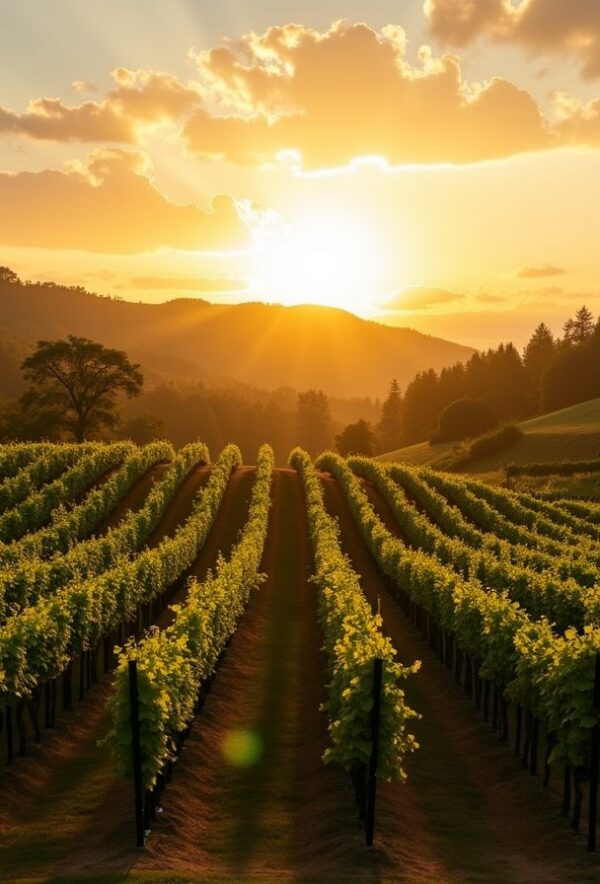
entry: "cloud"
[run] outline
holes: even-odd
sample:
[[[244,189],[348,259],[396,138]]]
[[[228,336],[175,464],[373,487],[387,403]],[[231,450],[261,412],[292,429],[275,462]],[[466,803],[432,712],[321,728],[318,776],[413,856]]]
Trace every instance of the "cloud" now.
[[[360,156],[382,155],[391,163],[472,162],[550,147],[551,134],[533,97],[506,80],[497,77],[482,85],[465,84],[457,57],[433,58],[428,48],[421,49],[418,66],[412,67],[405,58],[406,38],[401,28],[389,26],[377,31],[365,25],[339,22],[323,33],[297,25],[269,28],[263,35],[251,34],[220,48],[195,55],[205,98],[218,107],[219,116],[203,107],[194,112],[182,131],[191,151],[203,156],[226,157],[238,163],[259,163],[272,160],[285,151],[300,152],[306,169],[343,165]]]
[[[214,196],[208,211],[203,211],[193,204],[183,205],[171,202],[156,189],[150,179],[148,158],[143,152],[118,149],[100,149],[88,155],[85,163],[72,164],[66,171],[49,170],[40,172],[0,173],[0,244],[14,246],[73,249],[116,254],[131,254],[167,247],[196,251],[228,250],[246,247],[250,244],[250,233],[241,221],[233,198],[227,195]]]
[[[382,306],[387,310],[400,310],[411,311],[423,309],[431,306],[458,301],[464,299],[464,294],[454,292],[439,288],[433,288],[414,286],[402,289],[391,297],[385,300]]]
[[[519,268],[515,275],[519,279],[531,279],[553,277],[564,275],[567,273],[566,269],[561,267],[549,264],[542,264],[544,265],[530,266],[526,266]]]
[[[138,140],[141,127],[177,120],[199,102],[199,93],[193,85],[181,83],[176,76],[159,71],[145,70],[132,71],[124,68],[118,68],[111,73],[116,86],[101,101],[89,100],[77,105],[67,105],[57,98],[34,98],[29,104],[25,113],[21,114],[0,105],[0,133],[18,135],[37,140],[93,142],[134,143]],[[94,88],[84,81],[75,81],[73,86],[78,93]]]
[[[72,84],[72,88],[74,92],[83,93],[94,93],[98,92],[98,87],[94,84],[84,80],[75,80]]]
[[[114,86],[104,95],[72,105],[54,97],[33,98],[23,113],[0,106],[0,133],[38,140],[126,145],[139,145],[148,129],[168,123],[179,134],[190,153],[204,158],[227,159],[238,164],[257,165],[294,159],[294,165],[310,171],[343,167],[362,157],[382,157],[388,164],[473,163],[569,145],[600,147],[600,101],[584,104],[562,93],[555,96],[553,116],[545,116],[529,92],[498,76],[479,83],[464,80],[460,59],[453,55],[434,56],[428,46],[420,47],[415,64],[407,61],[407,36],[400,26],[389,25],[377,30],[366,25],[339,21],[323,32],[295,24],[271,27],[261,34],[251,33],[208,50],[190,53],[196,68],[195,78],[186,82],[165,71],[116,69],[112,73]],[[427,5],[432,30],[449,41],[466,42],[492,30],[508,8],[508,0],[431,0]],[[76,92],[92,87],[83,80],[75,82]],[[529,0],[528,8],[543,0]]]
[[[135,277],[129,280],[130,287],[138,289],[170,290],[206,292],[220,293],[244,290],[248,284],[244,281],[225,277],[217,278],[153,277]]]
[[[122,118],[105,102],[88,101],[76,106],[65,106],[58,98],[37,98],[30,102],[26,113],[20,114],[0,106],[0,133],[24,136],[36,140],[99,142],[105,141],[124,143],[132,143],[135,139],[131,122]]]
[[[595,0],[524,0],[517,4],[508,0],[425,0],[424,7],[432,35],[445,42],[462,47],[481,36],[489,36],[500,41],[510,41],[520,44],[530,51],[547,54],[558,53],[571,55],[579,61],[583,76],[589,79],[600,76],[600,4]]]

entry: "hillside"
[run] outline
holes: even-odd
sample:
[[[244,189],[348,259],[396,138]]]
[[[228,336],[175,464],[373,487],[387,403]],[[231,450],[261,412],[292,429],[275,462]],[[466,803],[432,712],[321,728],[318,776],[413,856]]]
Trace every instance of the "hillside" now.
[[[509,462],[520,463],[547,461],[576,460],[596,457],[600,449],[600,399],[594,399],[557,411],[523,421],[519,425],[525,435],[513,447],[506,451],[471,464],[463,471],[478,474],[496,472]],[[378,459],[384,461],[400,461],[416,465],[443,466],[454,444],[446,443],[432,446],[426,441],[382,455]]]
[[[160,304],[134,303],[97,296],[84,291],[52,285],[0,284],[0,338],[30,345],[41,338],[49,339],[72,334],[85,336],[125,350],[148,368],[203,379],[208,375],[231,378],[267,389],[289,386],[296,389],[323,388],[329,395],[341,397],[383,396],[393,376],[404,386],[419,370],[436,369],[468,358],[473,349],[424,335],[408,328],[393,328],[359,318],[343,310],[312,306],[288,307],[258,303],[215,305],[198,299],[180,299]]]

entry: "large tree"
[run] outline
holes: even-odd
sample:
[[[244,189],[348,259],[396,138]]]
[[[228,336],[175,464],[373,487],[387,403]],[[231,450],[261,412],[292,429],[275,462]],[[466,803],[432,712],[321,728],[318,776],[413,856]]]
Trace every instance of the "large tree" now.
[[[84,338],[70,336],[65,340],[38,342],[36,349],[22,364],[24,376],[31,386],[21,399],[24,412],[43,416],[70,431],[77,441],[84,441],[89,434],[108,427],[114,427],[118,421],[116,402],[119,393],[132,397],[138,395],[143,385],[143,377],[137,364],[132,364],[124,352],[106,347]]]

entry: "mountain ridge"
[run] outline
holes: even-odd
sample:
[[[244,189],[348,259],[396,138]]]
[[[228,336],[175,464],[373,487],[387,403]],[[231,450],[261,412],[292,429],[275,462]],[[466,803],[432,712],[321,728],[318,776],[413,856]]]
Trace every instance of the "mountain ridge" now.
[[[174,364],[195,366],[198,380],[203,374],[235,379],[267,389],[320,387],[332,396],[383,396],[393,376],[404,386],[418,371],[439,368],[468,358],[474,349],[405,328],[392,327],[361,318],[340,308],[311,305],[288,306],[251,301],[238,304],[213,304],[203,299],[180,298],[156,304],[97,295],[82,289],[48,284],[0,283],[0,333],[3,338],[32,345],[38,340],[77,334],[132,353],[144,353],[146,362],[172,360]]]

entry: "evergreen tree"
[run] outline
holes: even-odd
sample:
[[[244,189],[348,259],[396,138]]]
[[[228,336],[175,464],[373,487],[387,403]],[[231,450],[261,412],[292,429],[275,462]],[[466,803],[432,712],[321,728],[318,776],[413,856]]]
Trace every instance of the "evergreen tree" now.
[[[395,378],[391,383],[388,396],[383,404],[381,418],[378,427],[379,439],[381,450],[386,452],[395,450],[402,446],[402,397],[398,382]]]
[[[531,408],[536,413],[540,413],[542,406],[542,387],[543,377],[554,357],[556,348],[553,336],[549,328],[543,322],[538,325],[524,350],[523,361],[528,380],[528,386]]]
[[[563,327],[564,335],[564,342],[572,344],[580,344],[590,338],[594,332],[594,322],[592,312],[584,305],[576,311],[575,317],[568,320]]]
[[[491,351],[488,355],[487,378],[487,387],[482,398],[488,401],[499,418],[503,420],[510,420],[522,417],[527,413],[528,405],[528,397],[526,373],[518,351],[512,343],[500,345],[495,351]],[[469,391],[469,395],[475,395],[474,391]]]
[[[440,402],[438,375],[431,369],[415,376],[406,389],[403,406],[403,441],[408,443],[417,442],[429,437],[437,425],[437,418],[440,411],[446,403]]]

